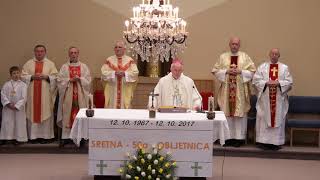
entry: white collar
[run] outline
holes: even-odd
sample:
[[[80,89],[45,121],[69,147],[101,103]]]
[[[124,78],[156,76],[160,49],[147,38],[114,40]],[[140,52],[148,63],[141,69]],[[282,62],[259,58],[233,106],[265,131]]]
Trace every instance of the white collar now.
[[[20,79],[16,81],[12,79],[10,80],[12,83],[16,83],[21,82],[21,79]]]
[[[269,61],[269,64],[279,64],[279,61],[275,62],[277,63],[272,63],[270,59]]]
[[[80,60],[79,60],[75,63],[71,63],[69,59],[68,64],[71,66],[79,66],[80,64]]]
[[[45,62],[43,61],[48,60],[47,57],[45,57],[41,60],[37,60],[34,56],[33,60],[36,61],[42,61]]]
[[[174,78],[172,74],[172,72],[169,73],[169,74],[172,80],[177,80],[178,81],[179,79],[180,81],[183,75],[183,73],[181,73],[180,77],[177,79]]]

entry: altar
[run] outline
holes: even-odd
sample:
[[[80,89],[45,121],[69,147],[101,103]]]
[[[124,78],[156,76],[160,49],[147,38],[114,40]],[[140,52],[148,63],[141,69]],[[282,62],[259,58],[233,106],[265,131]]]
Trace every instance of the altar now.
[[[70,138],[72,138],[77,145],[82,138],[89,139],[89,152],[88,163],[89,175],[119,175],[119,168],[123,166],[128,159],[127,154],[133,154],[139,146],[149,150],[153,146],[158,146],[162,148],[163,153],[170,153],[177,164],[176,176],[183,177],[212,177],[212,169],[213,163],[212,158],[213,142],[219,139],[222,146],[226,139],[230,138],[229,130],[224,112],[216,111],[216,118],[213,120],[208,120],[205,113],[200,113],[191,112],[183,113],[157,113],[156,118],[150,119],[147,110],[121,109],[95,109],[95,116],[91,118],[86,117],[85,113],[85,109],[81,109],[72,128]]]

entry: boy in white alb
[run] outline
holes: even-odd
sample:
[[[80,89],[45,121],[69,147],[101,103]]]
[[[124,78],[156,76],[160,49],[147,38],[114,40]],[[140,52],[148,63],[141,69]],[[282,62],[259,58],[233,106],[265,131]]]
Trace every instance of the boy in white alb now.
[[[0,135],[0,140],[7,140],[11,141],[15,144],[19,144],[19,142],[27,142],[28,138],[27,137],[27,133],[26,118],[25,107],[27,95],[27,86],[24,82],[20,80],[21,75],[21,71],[19,67],[14,66],[9,69],[10,72],[11,80],[4,84],[1,90],[1,101],[3,106],[2,115],[2,121]]]

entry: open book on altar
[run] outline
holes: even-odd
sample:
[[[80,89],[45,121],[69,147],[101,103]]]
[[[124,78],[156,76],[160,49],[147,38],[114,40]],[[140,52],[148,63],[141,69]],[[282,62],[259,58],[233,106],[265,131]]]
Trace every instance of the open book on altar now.
[[[187,108],[183,107],[169,106],[160,106],[158,109],[159,112],[166,113],[185,113],[187,112]]]

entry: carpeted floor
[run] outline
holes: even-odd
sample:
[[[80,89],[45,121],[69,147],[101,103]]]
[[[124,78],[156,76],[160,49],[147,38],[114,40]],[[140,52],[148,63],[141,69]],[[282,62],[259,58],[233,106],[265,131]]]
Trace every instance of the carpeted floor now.
[[[214,178],[208,178],[208,180],[303,180],[318,180],[320,177],[320,161],[306,160],[276,159],[253,158],[239,157],[227,157],[219,156],[214,158]],[[0,179],[3,180],[93,180],[93,177],[87,175],[87,154],[0,154]],[[222,165],[224,161],[223,174],[223,179],[222,176]]]

